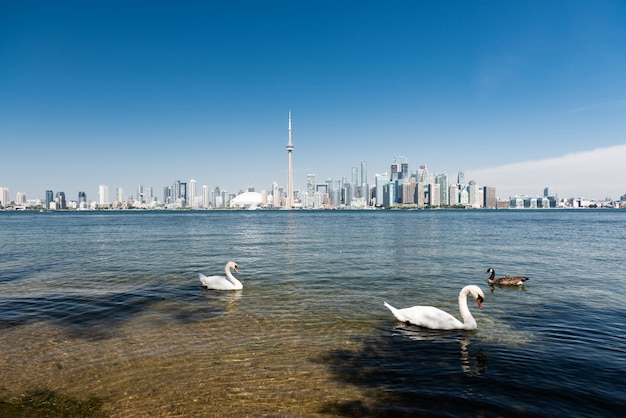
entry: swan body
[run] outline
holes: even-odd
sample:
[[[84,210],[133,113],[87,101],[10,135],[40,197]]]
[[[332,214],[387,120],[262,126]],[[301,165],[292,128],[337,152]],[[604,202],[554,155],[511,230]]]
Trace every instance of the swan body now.
[[[430,306],[417,306],[401,309],[397,309],[385,302],[384,304],[392,313],[397,320],[415,325],[432,329],[449,330],[459,329],[468,330],[472,330],[477,328],[477,324],[469,310],[467,303],[467,297],[470,293],[477,301],[479,308],[482,308],[482,303],[484,299],[484,295],[481,289],[475,285],[469,285],[462,288],[458,297],[459,308],[463,322],[446,312],[437,308]]]
[[[495,271],[493,268],[489,268],[485,273],[490,273],[490,277],[488,279],[488,283],[491,285],[495,284],[502,285],[523,285],[524,281],[528,280],[528,277],[520,276],[506,276],[495,278]]]
[[[221,276],[217,275],[213,276],[206,276],[200,273],[199,272],[199,277],[202,284],[205,288],[216,290],[239,290],[243,288],[243,284],[232,275],[231,270],[234,270],[234,272],[238,273],[238,265],[234,262],[231,261],[226,264],[225,268],[225,272],[226,276]]]

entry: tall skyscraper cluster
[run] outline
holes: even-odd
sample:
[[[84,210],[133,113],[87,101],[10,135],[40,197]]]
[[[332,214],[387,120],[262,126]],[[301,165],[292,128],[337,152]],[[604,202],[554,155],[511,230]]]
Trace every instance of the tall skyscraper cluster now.
[[[96,201],[88,201],[85,192],[79,192],[77,200],[66,201],[65,193],[46,190],[43,201],[28,201],[23,193],[18,193],[15,201],[10,201],[8,188],[0,186],[0,207],[12,204],[28,206],[41,206],[48,209],[95,209],[104,208],[119,209],[134,208],[153,209],[157,208],[174,209],[184,208],[197,209],[212,209],[227,208],[235,198],[245,193],[253,197],[254,206],[271,209],[308,209],[421,207],[450,207],[495,208],[505,204],[511,207],[556,207],[556,198],[551,189],[545,188],[543,197],[513,196],[506,202],[497,202],[495,186],[480,187],[473,181],[466,182],[465,175],[461,170],[454,181],[446,174],[430,172],[426,165],[421,165],[414,171],[410,170],[407,156],[396,156],[386,172],[374,175],[374,184],[369,184],[367,161],[361,161],[360,166],[351,167],[350,176],[337,179],[326,178],[319,182],[315,173],[306,175],[306,189],[295,191],[293,181],[293,163],[292,116],[289,110],[287,125],[287,185],[286,190],[275,181],[269,188],[256,193],[253,186],[236,194],[232,194],[218,186],[212,188],[204,184],[199,191],[196,180],[192,179],[187,182],[175,181],[169,186],[164,187],[162,201],[155,195],[152,187],[138,185],[135,196],[126,197],[122,187],[116,187],[113,202],[109,196],[109,186],[100,184]]]

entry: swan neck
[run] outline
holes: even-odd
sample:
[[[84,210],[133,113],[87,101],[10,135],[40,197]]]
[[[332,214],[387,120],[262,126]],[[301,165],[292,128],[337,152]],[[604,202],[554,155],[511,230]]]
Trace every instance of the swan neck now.
[[[467,297],[469,293],[469,289],[464,289],[460,292],[458,300],[460,313],[464,324],[466,329],[474,329],[478,326],[470,311],[468,307],[467,301]]]
[[[226,266],[225,271],[227,277],[233,284],[237,285],[241,284],[241,282],[233,276],[229,267],[230,266]]]

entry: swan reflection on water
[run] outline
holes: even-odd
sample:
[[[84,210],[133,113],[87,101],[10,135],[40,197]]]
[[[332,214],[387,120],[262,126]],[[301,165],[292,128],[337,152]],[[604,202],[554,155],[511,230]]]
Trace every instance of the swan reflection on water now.
[[[225,312],[235,312],[238,308],[237,302],[241,297],[244,291],[238,290],[240,291],[225,292],[217,291],[212,289],[208,289],[203,287],[202,290],[202,296],[206,299],[215,302],[215,306],[219,306],[223,305]]]
[[[460,340],[458,334],[427,329],[415,327],[408,325],[397,325],[394,329],[399,334],[414,341],[446,344],[449,343],[459,343],[460,355],[460,366],[462,371],[469,376],[478,376],[484,374],[487,369],[487,358],[482,349],[478,349],[473,352],[468,349],[472,341],[469,335],[463,335]],[[464,334],[473,334],[471,331]]]

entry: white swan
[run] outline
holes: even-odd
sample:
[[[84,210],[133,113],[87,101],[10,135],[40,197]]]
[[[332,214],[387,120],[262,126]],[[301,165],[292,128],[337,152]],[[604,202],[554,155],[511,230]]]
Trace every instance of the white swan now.
[[[468,285],[461,289],[458,299],[460,312],[464,322],[462,322],[446,312],[431,306],[417,306],[401,309],[397,309],[385,302],[384,305],[389,308],[397,320],[432,329],[450,330],[457,329],[472,330],[477,328],[477,324],[470,312],[467,305],[467,295],[471,294],[477,301],[479,308],[482,308],[482,303],[484,299],[484,295],[481,289],[475,285]]]
[[[238,274],[238,265],[234,262],[231,261],[226,264],[225,269],[226,277],[222,276],[206,276],[200,273],[199,274],[199,278],[205,288],[216,290],[239,290],[243,288],[242,283],[233,276],[230,270],[234,270]]]

